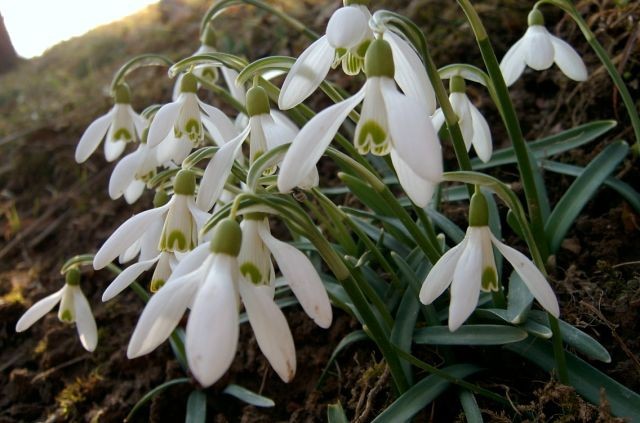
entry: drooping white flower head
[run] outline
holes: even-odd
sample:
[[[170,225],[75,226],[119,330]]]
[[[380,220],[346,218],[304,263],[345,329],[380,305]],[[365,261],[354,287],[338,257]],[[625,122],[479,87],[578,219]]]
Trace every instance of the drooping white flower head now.
[[[368,48],[365,60],[365,69],[367,81],[362,89],[353,96],[320,112],[304,126],[294,140],[282,163],[278,179],[278,186],[281,192],[287,192],[299,184],[321,157],[344,120],[357,104],[364,100],[361,116],[356,127],[354,143],[359,153],[381,155],[390,154],[400,182],[412,201],[421,206],[426,206],[432,195],[435,185],[440,181],[443,169],[441,147],[429,115],[420,102],[398,91],[393,78],[395,72],[390,45],[385,40],[377,39]]]
[[[132,204],[138,200],[144,191],[147,181],[155,175],[157,167],[160,165],[157,160],[157,152],[148,146],[144,139],[143,133],[143,140],[135,151],[125,156],[118,162],[114,168],[109,181],[109,196],[113,199],[120,198],[123,194],[127,203]]]
[[[34,304],[26,311],[16,324],[16,331],[21,332],[26,330],[46,314],[53,309],[54,306],[60,303],[58,316],[59,320],[68,323],[75,323],[80,341],[85,349],[91,352],[96,349],[98,337],[96,324],[88,302],[85,296],[82,292],[79,286],[80,278],[80,272],[76,269],[71,269],[66,276],[66,283],[60,290],[40,300]]]
[[[121,84],[116,89],[114,95],[115,104],[111,110],[91,123],[82,136],[76,148],[75,155],[76,162],[81,163],[87,160],[97,148],[104,137],[104,153],[107,161],[112,161],[118,158],[124,150],[128,142],[133,142],[141,136],[146,124],[144,119],[133,110],[130,103],[130,92],[127,84]]]
[[[464,79],[460,76],[455,75],[451,77],[450,89],[451,93],[449,97],[454,112],[458,117],[458,123],[460,127],[467,151],[473,146],[476,153],[481,160],[486,163],[491,159],[493,148],[490,130],[487,121],[471,101],[466,94],[466,89]],[[438,109],[433,116],[432,120],[435,128],[439,130],[444,123],[445,119],[442,109]]]
[[[150,148],[158,147],[158,162],[163,163],[170,159],[178,165],[188,155],[192,148],[201,144],[204,139],[204,127],[208,130],[216,143],[221,144],[230,139],[228,131],[233,131],[233,135],[238,134],[232,122],[218,109],[199,100],[197,96],[197,79],[191,72],[183,75],[181,83],[181,91],[176,100],[161,107],[156,114],[150,125],[147,141]]]
[[[365,52],[369,43],[373,38],[373,34],[367,23],[371,15],[367,7],[356,2],[347,2],[352,3],[336,10],[331,17],[327,25],[326,34],[317,40],[303,52],[293,65],[284,82],[279,97],[278,104],[280,109],[287,110],[299,104],[312,94],[326,76],[332,66],[342,63],[343,68],[347,74],[356,74],[360,72]]]
[[[549,33],[544,24],[544,19],[539,9],[535,9],[530,12],[528,20],[529,26],[523,37],[514,44],[507,52],[501,62],[500,67],[507,86],[512,85],[520,76],[527,65],[537,71],[548,69],[555,63],[566,76],[576,81],[583,81],[587,79],[588,73],[585,64],[577,53],[568,43]]]
[[[462,242],[445,253],[433,267],[424,281],[419,295],[422,303],[430,304],[450,286],[449,327],[450,331],[456,331],[477,307],[480,291],[495,291],[499,290],[496,267],[492,247],[494,245],[513,267],[540,305],[555,317],[559,317],[559,306],[555,295],[544,276],[532,262],[523,254],[499,241],[491,232],[488,226],[488,209],[484,195],[477,190],[471,199],[469,226]]]

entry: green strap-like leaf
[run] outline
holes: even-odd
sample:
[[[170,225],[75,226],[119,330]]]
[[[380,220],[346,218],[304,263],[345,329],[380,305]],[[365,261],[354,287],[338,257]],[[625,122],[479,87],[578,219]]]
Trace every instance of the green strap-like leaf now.
[[[370,340],[369,336],[365,332],[361,330],[357,330],[345,336],[336,347],[332,353],[325,367],[316,384],[316,388],[320,387],[324,381],[326,377],[331,366],[337,357],[339,353],[349,346],[357,342],[366,340]]]
[[[545,230],[549,244],[549,248],[552,253],[556,252],[560,246],[566,234],[580,212],[606,179],[626,156],[629,150],[628,144],[623,141],[617,141],[606,147],[585,169],[569,188],[557,204],[546,223]]]
[[[375,423],[394,422],[401,422],[409,419],[423,409],[444,392],[450,384],[450,382],[438,376],[432,375],[423,379],[419,382],[415,384],[372,421]],[[441,370],[458,379],[464,378],[478,371],[478,367],[467,364],[457,364]]]
[[[522,341],[528,337],[527,332],[519,328],[513,326],[499,325],[464,325],[452,333],[447,326],[435,326],[422,328],[414,330],[414,342],[420,344],[453,345],[500,345]]]
[[[338,403],[328,405],[327,412],[327,417],[328,423],[348,423],[348,420],[340,402],[336,402]]]
[[[411,352],[411,348],[413,333],[420,309],[420,303],[412,288],[408,286],[402,298],[400,305],[396,314],[395,323],[391,333],[391,342],[395,345],[407,352]],[[411,364],[403,360],[402,366],[408,381],[412,382]]]
[[[467,390],[461,390],[459,394],[459,398],[467,421],[469,423],[482,423],[483,421],[481,411],[478,405],[474,394]]]
[[[603,389],[612,412],[615,416],[630,418],[630,421],[637,421],[640,417],[640,395],[636,393],[609,377],[581,359],[566,351],[566,356],[569,384],[575,388],[578,393],[594,404],[601,404],[601,389]],[[505,348],[522,356],[546,371],[552,371],[556,366],[551,343],[533,337],[528,340],[518,343],[505,345]]]
[[[206,396],[204,392],[200,390],[193,390],[189,396],[187,403],[186,415],[185,419],[185,423],[205,423],[206,419],[207,409]]]
[[[178,378],[166,382],[154,388],[145,394],[134,406],[129,413],[125,419],[125,421],[130,421],[134,415],[140,408],[154,397],[162,392],[168,388],[175,385],[182,384],[191,382],[189,378]]]
[[[273,407],[275,404],[273,400],[267,397],[258,394],[248,389],[238,385],[230,384],[224,389],[223,393],[230,395],[248,404],[258,407],[266,408]]]

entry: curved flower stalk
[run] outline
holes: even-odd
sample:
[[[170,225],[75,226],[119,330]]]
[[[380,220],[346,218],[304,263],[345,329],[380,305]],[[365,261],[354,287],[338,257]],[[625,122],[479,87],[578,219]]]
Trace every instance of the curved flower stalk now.
[[[398,91],[393,79],[395,71],[390,46],[385,40],[377,39],[370,45],[365,58],[367,81],[362,89],[353,96],[322,111],[307,123],[293,141],[291,147],[283,159],[278,179],[278,186],[281,192],[288,192],[305,178],[320,158],[337,132],[343,121],[357,104],[364,100],[361,116],[356,128],[354,144],[360,154],[370,153],[377,155],[390,154],[400,182],[412,201],[421,206],[425,206],[430,199],[436,184],[440,181],[442,173],[442,156],[440,144],[434,127],[425,109],[414,99]]]
[[[373,39],[373,33],[367,24],[371,16],[366,6],[353,1],[345,1],[345,6],[335,11],[328,22],[325,35],[318,39],[301,54],[290,70],[283,84],[279,97],[278,104],[280,109],[285,110],[292,108],[299,104],[315,91],[327,74],[332,66],[341,63],[346,74],[354,75],[360,72],[367,47]]]
[[[86,350],[91,352],[95,350],[98,340],[97,327],[89,304],[79,285],[80,281],[80,273],[76,268],[67,271],[65,285],[58,291],[40,300],[31,306],[22,316],[16,324],[16,332],[21,332],[26,330],[51,310],[59,303],[59,308],[58,317],[60,321],[68,323],[75,323],[80,341],[82,345]]]
[[[485,196],[478,189],[471,199],[469,226],[462,242],[445,253],[433,267],[423,283],[419,296],[422,304],[430,304],[451,285],[449,313],[449,331],[456,331],[472,313],[477,305],[480,291],[498,291],[499,287],[493,249],[493,245],[504,256],[542,307],[557,318],[559,314],[559,306],[555,295],[544,276],[532,262],[525,255],[501,242],[492,234],[488,225],[488,209]]]
[[[211,133],[212,137],[217,144],[222,144],[228,139],[225,135],[227,128],[235,132],[232,122],[220,110],[199,100],[197,96],[197,81],[193,73],[188,73],[183,76],[181,83],[181,92],[176,100],[161,107],[156,114],[149,127],[148,144],[150,148],[158,147],[158,162],[163,163],[169,160],[179,163],[188,155],[192,148],[201,144],[204,139],[204,123]]]
[[[466,94],[466,84],[461,76],[453,75],[450,81],[450,89],[451,93],[449,98],[453,109],[459,120],[458,122],[460,127],[467,151],[473,146],[479,158],[486,163],[491,159],[492,151],[492,139],[490,130],[487,121],[471,101]],[[433,116],[432,120],[436,130],[440,130],[445,121],[444,113],[439,108]]]
[[[568,43],[549,33],[544,24],[543,14],[537,9],[533,9],[530,13],[528,19],[529,26],[523,37],[519,40],[509,49],[500,63],[500,67],[507,86],[512,85],[521,75],[527,65],[537,71],[548,69],[555,63],[566,76],[576,81],[586,81],[588,74],[585,64],[577,53]]]
[[[127,84],[121,84],[115,89],[114,98],[115,104],[111,110],[91,123],[82,136],[76,148],[75,155],[76,162],[81,163],[87,160],[97,148],[104,137],[104,153],[107,161],[113,161],[121,155],[128,142],[133,142],[141,136],[146,125],[145,120],[132,109],[130,102],[131,95]]]

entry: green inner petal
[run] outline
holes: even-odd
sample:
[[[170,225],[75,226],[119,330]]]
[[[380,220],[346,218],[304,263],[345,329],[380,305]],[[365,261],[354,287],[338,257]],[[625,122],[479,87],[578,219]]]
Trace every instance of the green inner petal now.
[[[348,75],[353,76],[358,75],[362,69],[364,65],[364,58],[358,56],[350,52],[342,57],[342,68],[344,73]]]
[[[262,275],[260,271],[257,266],[250,262],[244,262],[240,267],[240,271],[242,275],[253,283],[253,284],[258,285],[262,284],[263,280]]]
[[[178,230],[174,230],[167,236],[166,234],[162,237],[160,245],[160,249],[166,251],[187,251],[187,238],[182,232]],[[174,247],[174,244],[177,244],[177,248]]]
[[[497,276],[495,268],[491,267],[486,267],[482,273],[481,286],[482,291],[498,291],[498,285]]]
[[[366,154],[370,150],[377,155],[384,155],[388,153],[391,145],[389,144],[386,131],[376,122],[372,120],[369,120],[362,125],[358,138],[356,140],[355,146],[360,154]]]
[[[185,131],[188,135],[190,140],[195,143],[200,140],[202,131],[201,123],[194,119],[189,119],[185,125]]]
[[[162,279],[155,279],[151,281],[149,289],[150,289],[150,291],[154,293],[161,289],[164,285],[166,281]]]
[[[68,323],[73,323],[74,320],[72,312],[68,309],[65,309],[60,313],[59,318],[62,321]]]
[[[119,128],[118,130],[114,132],[113,138],[116,140],[131,141],[133,138],[130,132],[125,128]]]

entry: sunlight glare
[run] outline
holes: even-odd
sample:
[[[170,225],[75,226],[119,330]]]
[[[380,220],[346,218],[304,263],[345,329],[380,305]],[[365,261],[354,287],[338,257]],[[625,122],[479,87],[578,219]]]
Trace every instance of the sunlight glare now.
[[[109,1],[91,0],[0,0],[0,10],[13,44],[18,54],[23,57],[28,58],[40,55],[48,48],[60,42],[85,33],[97,26],[118,20],[133,13],[159,0],[113,0]]]

